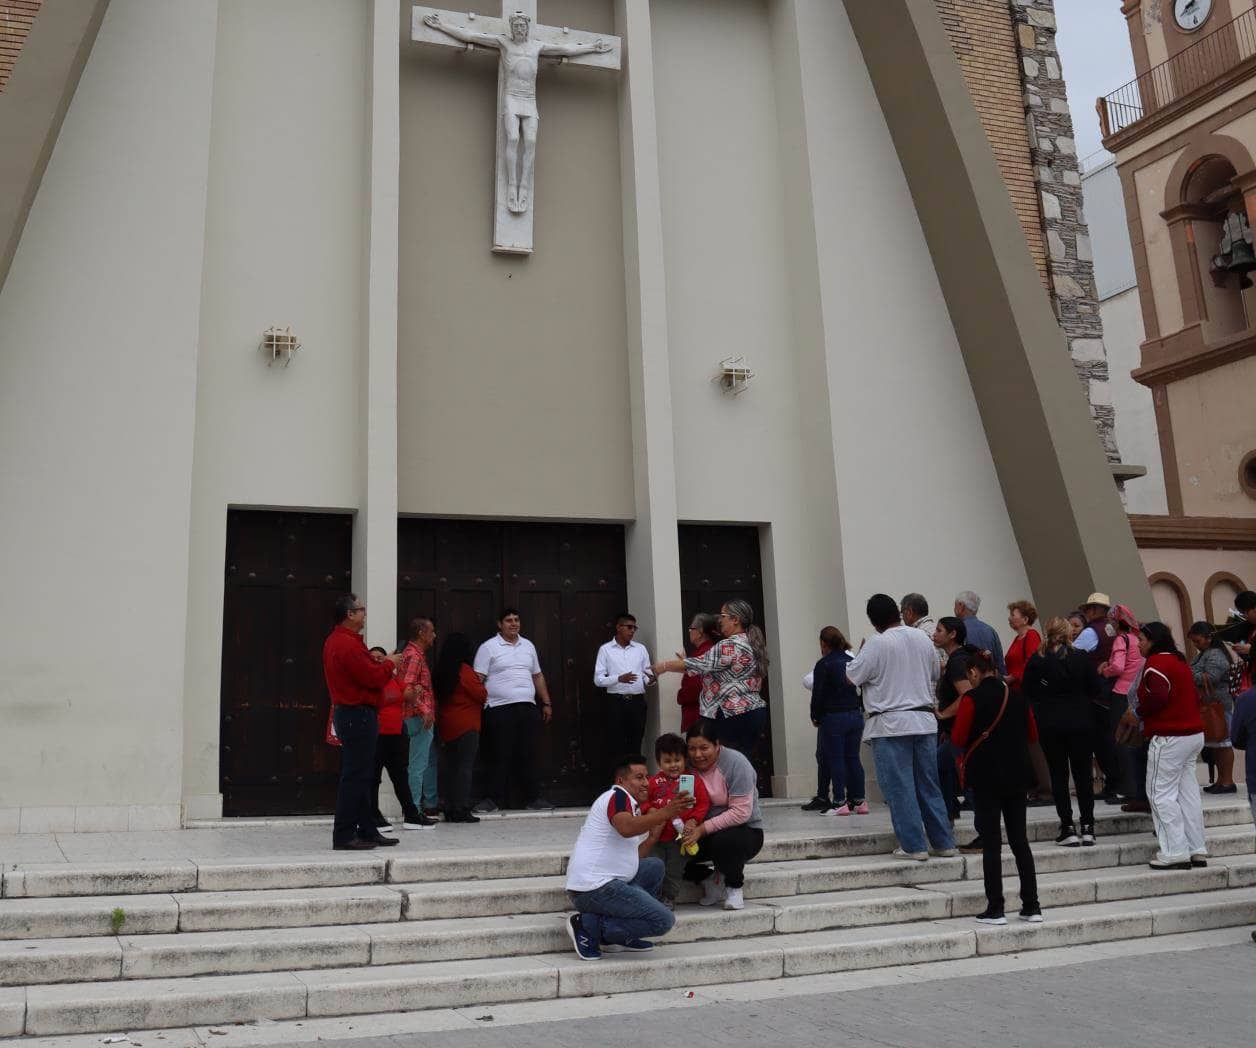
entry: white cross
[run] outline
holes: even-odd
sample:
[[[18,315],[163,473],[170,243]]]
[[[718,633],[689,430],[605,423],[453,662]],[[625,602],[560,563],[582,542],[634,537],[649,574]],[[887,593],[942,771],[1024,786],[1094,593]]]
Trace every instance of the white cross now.
[[[536,0],[503,0],[502,18],[464,14],[417,6],[413,8],[411,39],[417,43],[456,48],[498,57],[498,87],[493,252],[530,255],[533,248],[533,161],[539,122],[534,89],[540,60],[546,58],[609,70],[619,70],[621,46],[619,37],[574,33],[570,29],[536,24]]]

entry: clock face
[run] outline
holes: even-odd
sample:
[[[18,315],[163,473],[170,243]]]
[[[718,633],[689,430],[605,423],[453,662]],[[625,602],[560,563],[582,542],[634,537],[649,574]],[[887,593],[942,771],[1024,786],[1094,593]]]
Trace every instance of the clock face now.
[[[1213,7],[1213,0],[1175,0],[1174,10],[1175,20],[1180,28],[1189,31],[1199,28],[1208,19]]]

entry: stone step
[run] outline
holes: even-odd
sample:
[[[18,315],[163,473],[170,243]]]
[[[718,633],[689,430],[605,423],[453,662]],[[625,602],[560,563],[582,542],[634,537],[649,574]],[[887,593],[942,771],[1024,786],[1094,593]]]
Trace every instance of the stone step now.
[[[387,856],[377,852],[367,857],[328,852],[254,861],[209,859],[123,863],[13,863],[0,870],[0,899],[111,896],[334,887],[391,883],[404,884],[451,881],[486,881],[564,874],[569,849],[500,852],[468,850]],[[770,835],[755,863],[850,857],[888,853],[895,845],[889,832],[863,826],[860,816],[847,819],[816,815],[814,832]],[[1151,817],[1102,807],[1096,814],[1096,832],[1103,837],[1151,832]],[[1204,809],[1207,827],[1251,826],[1250,810],[1246,803],[1214,804]],[[1058,830],[1053,818],[1040,816],[1029,823],[1030,840],[1050,841]],[[428,834],[412,834],[403,839],[422,845]],[[571,836],[573,841],[580,825],[572,819]],[[452,832],[439,827],[434,833]]]
[[[186,892],[127,896],[0,898],[0,939],[24,940],[120,935],[129,937],[180,932],[339,925],[561,912],[569,907],[562,876],[553,875],[459,882],[351,885],[338,887]],[[883,854],[826,859],[795,859],[753,863],[747,870],[746,897],[754,899],[981,878],[981,855],[970,855],[905,864]],[[1046,841],[1034,844],[1036,866],[1041,873],[1143,864],[1156,852],[1155,839],[1145,833],[1104,836],[1093,848],[1060,848]],[[1249,825],[1224,826],[1206,831],[1210,852],[1217,857],[1251,853],[1256,845],[1256,831]],[[1014,872],[1014,860],[1005,850],[1004,875]],[[698,889],[686,885],[683,900],[696,899]],[[114,927],[114,911],[120,911],[121,925]]]
[[[17,985],[173,977],[400,964],[538,954],[568,949],[563,913],[548,913],[352,925],[123,936],[118,939],[50,939],[0,943],[0,984]],[[763,898],[738,911],[683,906],[669,942],[688,942],[904,923],[968,916],[981,912],[986,903],[981,881],[968,879]],[[1145,866],[1045,873],[1039,877],[1040,900],[1045,908],[1183,894],[1199,895],[1228,888],[1256,886],[1256,855],[1214,861],[1208,868],[1158,873]],[[1004,881],[1008,911],[1018,910],[1020,902],[1014,877]]]
[[[109,981],[11,988],[0,991],[0,1035],[53,1035],[425,1009],[596,995],[786,977],[937,961],[1256,923],[1256,887],[1229,891],[1124,900],[1050,909],[1045,924],[1031,925],[1015,921],[1003,928],[980,926],[965,918],[924,919],[909,923],[682,943],[671,939],[651,954],[609,956],[596,963],[582,962],[570,953],[237,975]],[[921,895],[946,893],[917,889]]]
[[[154,934],[187,931],[297,927],[395,921],[401,919],[403,894],[398,887],[378,885],[331,888],[191,893],[179,895],[150,895],[0,900],[0,940],[93,936]]]

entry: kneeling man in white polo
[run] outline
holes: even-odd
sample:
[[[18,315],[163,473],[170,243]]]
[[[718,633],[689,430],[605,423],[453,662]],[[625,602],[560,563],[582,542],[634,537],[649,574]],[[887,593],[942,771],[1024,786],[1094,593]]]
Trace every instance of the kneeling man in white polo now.
[[[577,913],[570,916],[567,926],[578,956],[584,960],[600,960],[603,951],[648,952],[654,945],[644,937],[663,935],[674,925],[674,914],[657,898],[665,871],[662,859],[647,855],[664,826],[693,804],[689,793],[678,793],[666,806],[643,813],[640,807],[649,797],[648,769],[645,758],[638,754],[621,758],[614,770],[614,785],[593,802],[569,861],[566,888]]]

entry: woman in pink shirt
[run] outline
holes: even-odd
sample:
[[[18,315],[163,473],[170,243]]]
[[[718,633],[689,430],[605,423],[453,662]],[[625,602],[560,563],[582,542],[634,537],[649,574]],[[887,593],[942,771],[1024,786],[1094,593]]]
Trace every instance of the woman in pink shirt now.
[[[686,823],[682,845],[698,844],[698,852],[686,865],[683,879],[703,885],[704,894],[699,903],[707,907],[722,902],[725,909],[739,910],[743,908],[744,865],[761,850],[763,843],[762,819],[757,788],[757,775],[749,760],[740,751],[720,745],[719,737],[720,722],[702,717],[686,733],[689,761],[707,789],[710,805],[706,819],[700,823]]]
[[[1109,714],[1109,724],[1113,732],[1129,705],[1128,697],[1135,680],[1142,669],[1145,661],[1139,650],[1139,624],[1131,609],[1119,603],[1110,610],[1109,616],[1117,631],[1108,660],[1097,667],[1100,676],[1114,681]],[[1138,810],[1148,810],[1146,792],[1146,746],[1134,749],[1124,746],[1117,746],[1117,761],[1124,782],[1119,792],[1125,795],[1128,803],[1138,805]]]

